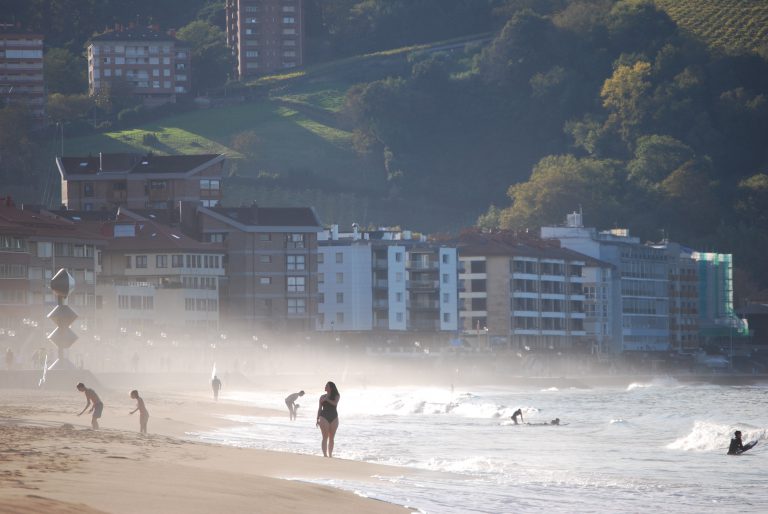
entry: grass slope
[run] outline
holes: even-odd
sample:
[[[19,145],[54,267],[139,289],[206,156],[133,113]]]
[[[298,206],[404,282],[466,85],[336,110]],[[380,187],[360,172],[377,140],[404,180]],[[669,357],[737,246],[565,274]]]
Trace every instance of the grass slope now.
[[[417,208],[388,198],[387,186],[380,164],[357,154],[354,149],[352,135],[338,118],[346,92],[352,85],[410,73],[412,54],[463,50],[465,44],[474,49],[489,37],[484,35],[363,55],[314,66],[292,73],[261,78],[249,84],[270,89],[268,97],[235,106],[195,111],[169,117],[133,128],[65,140],[65,155],[84,155],[102,152],[151,152],[162,155],[212,153],[226,153],[238,178],[224,190],[224,204],[237,205],[254,201],[261,205],[311,205],[316,207],[325,223],[404,224],[416,230],[444,229],[447,222],[454,227],[473,222],[474,214],[465,220],[455,209],[426,202]],[[240,150],[250,155],[243,155],[231,147],[235,137],[244,132],[253,132],[258,140],[256,147]],[[265,176],[288,178],[277,184],[266,181]],[[145,145],[146,134],[153,134],[157,139]],[[311,183],[304,183],[303,177],[308,177]]]
[[[665,11],[683,29],[699,37],[711,45],[725,50],[737,52],[752,51],[768,46],[768,1],[764,0],[655,0],[656,4]]]

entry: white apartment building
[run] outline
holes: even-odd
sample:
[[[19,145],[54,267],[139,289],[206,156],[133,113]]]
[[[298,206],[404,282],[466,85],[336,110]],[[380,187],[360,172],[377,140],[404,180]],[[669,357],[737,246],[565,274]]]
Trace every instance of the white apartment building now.
[[[385,229],[362,233],[356,230],[351,233],[340,234],[335,226],[319,237],[318,287],[320,292],[318,331],[394,331],[455,332],[458,326],[457,257],[455,248],[429,243],[423,238],[413,238],[411,232]]]

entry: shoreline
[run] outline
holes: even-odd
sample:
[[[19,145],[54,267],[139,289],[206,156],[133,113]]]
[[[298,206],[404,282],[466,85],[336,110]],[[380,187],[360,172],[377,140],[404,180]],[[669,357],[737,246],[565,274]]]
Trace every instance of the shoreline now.
[[[138,415],[128,415],[134,403],[128,398],[108,391],[101,395],[106,405],[99,431],[90,430],[90,415],[75,416],[86,403],[82,395],[45,391],[12,391],[4,390],[4,405],[0,406],[0,440],[5,450],[0,453],[0,485],[4,490],[0,511],[12,513],[154,513],[267,512],[271,513],[318,512],[322,505],[333,505],[334,512],[345,513],[391,514],[413,512],[408,508],[357,494],[349,490],[319,484],[311,481],[336,480],[359,484],[379,480],[375,477],[426,476],[433,472],[333,458],[226,446],[191,440],[185,435],[192,431],[213,430],[230,424],[216,415],[247,410],[249,414],[271,415],[284,412],[168,394],[162,401],[148,391],[145,396],[154,398],[147,406],[150,411],[149,435],[138,434]]]

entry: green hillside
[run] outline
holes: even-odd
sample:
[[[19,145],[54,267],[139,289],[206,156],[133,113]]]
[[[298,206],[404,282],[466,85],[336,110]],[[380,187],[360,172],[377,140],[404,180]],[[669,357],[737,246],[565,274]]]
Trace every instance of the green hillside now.
[[[730,51],[751,51],[768,46],[768,2],[764,0],[655,0],[656,4],[666,11],[673,20],[683,29],[701,38],[712,45]]]
[[[359,154],[353,146],[353,136],[339,116],[347,89],[354,84],[408,74],[410,70],[409,56],[419,52],[431,51],[432,45],[422,45],[363,55],[314,66],[300,72],[262,78],[249,84],[269,91],[268,95],[257,100],[227,107],[196,110],[129,129],[67,139],[63,142],[65,155],[84,155],[101,152],[151,152],[164,155],[188,153],[225,153],[229,160],[231,177],[224,191],[226,204],[237,205],[254,201],[263,206],[294,205],[315,205],[324,223],[405,224],[417,213],[427,226],[445,226],[446,219],[453,219],[456,227],[472,223],[478,212],[462,214],[443,206],[432,206],[426,200],[423,206],[414,207],[389,198],[384,174],[380,163]],[[236,143],[238,136],[249,135],[252,146],[243,148]],[[470,37],[436,44],[437,48],[459,45]]]

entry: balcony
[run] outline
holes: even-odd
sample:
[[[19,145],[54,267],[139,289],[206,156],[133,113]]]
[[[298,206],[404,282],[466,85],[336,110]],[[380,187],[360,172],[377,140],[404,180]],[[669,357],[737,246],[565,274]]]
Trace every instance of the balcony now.
[[[407,288],[412,290],[419,289],[426,289],[435,290],[439,288],[439,280],[409,280],[406,284]]]
[[[422,262],[424,261],[407,261],[406,268],[410,270],[437,270],[439,266],[436,261]]]
[[[418,301],[413,301],[408,304],[411,309],[424,310],[438,310],[440,307],[438,300],[420,300]]]
[[[378,299],[373,301],[373,307],[376,309],[388,309],[388,300],[384,299]]]

